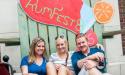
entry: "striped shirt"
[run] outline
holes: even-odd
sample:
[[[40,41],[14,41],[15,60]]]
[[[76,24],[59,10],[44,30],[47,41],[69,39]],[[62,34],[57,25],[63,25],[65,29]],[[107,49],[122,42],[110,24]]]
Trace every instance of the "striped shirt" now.
[[[53,62],[55,64],[59,64],[66,65],[66,59],[63,59],[59,57],[57,53],[52,53],[49,59],[49,61]],[[73,52],[69,52],[69,56],[67,61],[67,65],[72,71],[73,69],[71,61],[71,57]]]

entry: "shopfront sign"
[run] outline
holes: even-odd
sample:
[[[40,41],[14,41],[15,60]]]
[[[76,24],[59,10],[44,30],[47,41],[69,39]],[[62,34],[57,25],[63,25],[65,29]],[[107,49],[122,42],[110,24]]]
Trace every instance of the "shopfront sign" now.
[[[80,10],[83,2],[81,1],[83,0],[20,0],[20,2],[21,6],[27,15],[34,20],[38,22],[44,23],[45,24],[59,26],[70,30],[76,33],[78,33],[80,29]]]

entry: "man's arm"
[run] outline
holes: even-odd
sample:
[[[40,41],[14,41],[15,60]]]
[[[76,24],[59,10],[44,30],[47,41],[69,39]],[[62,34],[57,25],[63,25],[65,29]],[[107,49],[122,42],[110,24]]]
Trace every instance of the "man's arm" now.
[[[81,68],[83,67],[85,62],[86,62],[86,59],[82,59],[77,61],[77,65],[80,69]]]
[[[98,52],[96,53],[86,57],[85,59],[90,60],[101,61],[101,62],[104,61],[104,54],[100,52]]]
[[[77,65],[80,69],[81,68],[84,66],[84,62],[85,64],[87,60],[89,60],[98,61],[96,62],[104,61],[104,54],[100,52],[98,52],[96,53],[91,55],[86,57],[87,58],[84,58],[80,60],[78,60]]]
[[[78,60],[77,65],[79,68],[86,67],[84,68],[89,69],[93,67],[97,66],[97,62],[93,60],[89,60],[92,59],[96,59],[92,56],[92,58],[91,57],[87,58],[87,57],[80,60]]]

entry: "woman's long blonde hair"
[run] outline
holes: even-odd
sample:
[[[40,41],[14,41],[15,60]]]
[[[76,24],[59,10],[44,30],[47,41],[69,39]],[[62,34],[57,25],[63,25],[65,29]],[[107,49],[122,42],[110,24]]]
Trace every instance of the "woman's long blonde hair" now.
[[[39,42],[44,42],[45,45],[45,43],[44,39],[40,37],[37,37],[33,39],[32,42],[30,46],[29,57],[29,62],[28,60],[29,64],[32,64],[36,59],[35,52],[35,48]],[[46,45],[45,48],[44,52],[42,56],[44,57],[46,54]]]
[[[67,55],[65,62],[66,62],[65,66],[67,66],[69,56],[68,49],[68,42],[64,37],[63,35],[59,35],[61,36],[57,36],[55,39],[57,43],[58,38],[59,39],[63,39],[65,43],[67,52],[66,51]]]

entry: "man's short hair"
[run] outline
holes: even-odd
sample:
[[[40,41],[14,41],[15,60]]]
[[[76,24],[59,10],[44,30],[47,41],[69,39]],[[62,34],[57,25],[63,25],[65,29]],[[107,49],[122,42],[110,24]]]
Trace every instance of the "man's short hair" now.
[[[76,37],[75,40],[79,39],[77,38],[85,37],[85,38],[88,42],[88,39],[85,34],[79,33],[75,35],[77,36]]]

